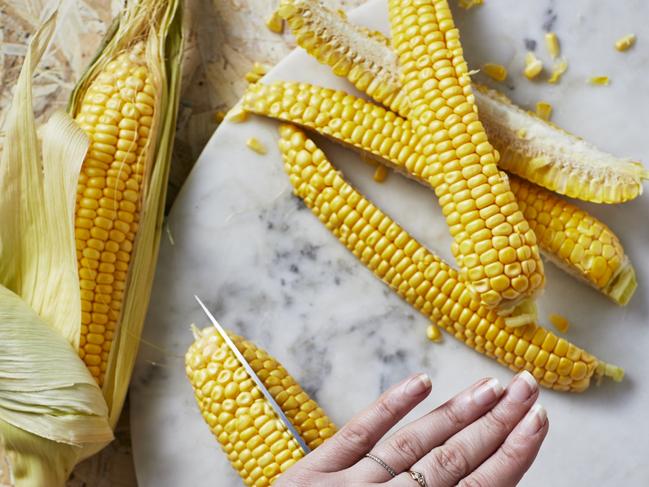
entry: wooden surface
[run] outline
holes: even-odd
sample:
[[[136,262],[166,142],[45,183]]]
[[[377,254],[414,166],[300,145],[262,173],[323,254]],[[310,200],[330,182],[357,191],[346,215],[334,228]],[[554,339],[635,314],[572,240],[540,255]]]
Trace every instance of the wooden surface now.
[[[256,60],[274,65],[294,47],[290,34],[278,35],[266,29],[265,21],[276,6],[277,1],[259,0],[186,0],[186,15],[187,35],[183,84],[173,163],[169,186],[168,206],[172,202],[200,152],[217,126],[214,113],[226,110],[236,102],[247,85],[243,77]],[[71,89],[97,48],[114,12],[118,11],[121,2],[116,0],[62,0],[54,43],[42,62],[34,83],[36,115],[42,120],[56,109],[64,108]],[[0,0],[0,128],[3,122],[14,84],[22,64],[26,44],[44,16],[57,2],[50,0]],[[131,487],[137,485],[130,445],[128,402],[116,430],[116,440],[99,454],[78,466],[68,483],[69,487]],[[329,4],[337,8],[349,9],[361,4],[365,0],[328,0]],[[8,486],[7,471],[0,444],[0,487]]]

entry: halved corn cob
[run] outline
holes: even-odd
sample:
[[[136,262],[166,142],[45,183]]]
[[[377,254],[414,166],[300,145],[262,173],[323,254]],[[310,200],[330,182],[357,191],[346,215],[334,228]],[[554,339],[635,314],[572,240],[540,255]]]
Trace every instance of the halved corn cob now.
[[[250,87],[244,98],[244,105],[247,110],[312,129],[344,145],[371,155],[374,160],[387,165],[418,181],[433,187],[431,169],[427,162],[419,136],[412,128],[412,123],[381,107],[342,92],[299,83],[278,82],[271,85],[255,85]],[[552,193],[521,179],[511,176],[510,182],[511,189],[538,241],[541,248],[552,261],[571,274],[584,280],[620,304],[626,304],[637,287],[634,271],[617,237],[607,226],[587,213]],[[520,265],[508,259],[505,243],[506,237],[496,242],[495,250],[486,253],[487,263],[504,262],[505,275],[513,281],[519,274]],[[492,197],[488,195],[478,199],[481,212]]]
[[[529,325],[509,329],[496,311],[488,309],[475,300],[457,272],[411,237],[391,219],[353,188],[329,162],[322,151],[299,129],[290,125],[281,125],[279,147],[283,157],[285,168],[295,192],[336,237],[379,277],[409,303],[448,332],[474,349],[517,371],[524,369],[530,371],[543,386],[562,391],[580,392],[588,387],[592,377],[609,376],[621,381],[623,370],[599,361],[591,355],[539,326]]]
[[[594,202],[607,203],[620,203],[634,198],[642,193],[642,181],[649,178],[649,172],[641,164],[604,153],[592,145],[552,124],[548,123],[517,107],[503,95],[474,83],[477,90],[473,93],[480,117],[490,141],[502,156],[498,165],[544,187],[568,196]],[[409,118],[410,106],[407,97],[401,91],[398,61],[389,46],[389,40],[376,33],[370,37],[365,34],[363,29],[338,16],[327,14],[327,9],[318,0],[291,0],[299,9],[285,12],[285,16],[299,44],[319,61],[330,66],[339,65],[352,66],[359,59],[363,59],[350,79],[349,70],[334,70],[335,74],[346,77],[358,88],[403,117]],[[559,59],[548,82],[556,83],[567,68],[566,60]],[[388,100],[374,95],[384,92],[392,94]],[[524,142],[518,135],[523,130],[530,133]],[[367,68],[367,52],[371,52],[371,66]],[[372,92],[362,88],[363,84],[374,87]],[[335,56],[324,55],[331,51],[339,54]],[[301,20],[301,16],[310,18],[308,23]],[[359,78],[364,80],[360,86],[356,82]]]
[[[204,419],[219,442],[234,468],[248,486],[266,487],[304,455],[299,445],[277,417],[265,398],[214,327],[209,327],[202,330],[194,329],[195,341],[188,350],[185,360],[187,375],[194,389],[195,397]],[[229,332],[230,337],[310,448],[314,449],[335,433],[336,428],[322,410],[302,389],[280,364],[263,350],[240,337]]]

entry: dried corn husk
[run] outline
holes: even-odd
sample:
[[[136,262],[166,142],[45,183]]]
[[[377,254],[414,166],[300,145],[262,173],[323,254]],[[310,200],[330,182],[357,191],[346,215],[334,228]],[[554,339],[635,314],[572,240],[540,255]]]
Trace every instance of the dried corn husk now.
[[[3,153],[0,162],[0,278],[0,451],[0,479],[9,478],[14,487],[58,487],[63,485],[76,463],[98,451],[112,440],[112,429],[122,408],[136,355],[152,282],[160,236],[178,100],[182,36],[179,0],[128,2],[124,12],[114,24],[100,53],[80,82],[71,98],[70,110],[73,114],[85,86],[108,58],[131,42],[145,42],[148,62],[158,91],[158,114],[152,127],[150,172],[145,176],[140,228],[134,249],[121,326],[113,348],[103,390],[99,388],[78,355],[81,314],[74,234],[75,197],[79,171],[88,147],[87,137],[67,113],[57,112],[38,132],[33,116],[31,83],[34,71],[50,40],[57,16],[52,15],[35,35],[30,45],[7,119]]]

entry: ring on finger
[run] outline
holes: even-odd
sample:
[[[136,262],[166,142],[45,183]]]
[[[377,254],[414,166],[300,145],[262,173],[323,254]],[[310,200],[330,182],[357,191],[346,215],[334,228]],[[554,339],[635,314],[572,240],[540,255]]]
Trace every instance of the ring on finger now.
[[[389,473],[392,478],[396,477],[397,475],[396,471],[381,459],[378,457],[370,453],[366,453],[365,457],[370,459],[377,463],[381,466]]]
[[[428,487],[424,476],[422,473],[410,470],[407,473],[409,474],[411,478],[417,482],[420,487]]]

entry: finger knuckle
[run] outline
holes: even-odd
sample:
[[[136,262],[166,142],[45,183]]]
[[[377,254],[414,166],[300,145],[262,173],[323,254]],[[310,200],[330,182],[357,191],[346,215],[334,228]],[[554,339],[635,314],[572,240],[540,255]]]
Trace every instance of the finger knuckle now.
[[[447,444],[440,447],[436,450],[433,458],[438,468],[447,474],[447,476],[453,479],[459,479],[465,477],[470,472],[470,465],[461,447],[451,444]]]
[[[511,430],[513,426],[508,416],[504,414],[498,410],[491,410],[485,415],[486,421],[486,425],[490,432],[496,435],[501,436],[507,433]]]
[[[399,415],[398,410],[390,400],[389,397],[383,396],[375,404],[377,414],[382,418],[389,418],[390,420],[394,420],[398,419]]]
[[[475,471],[474,473],[467,477],[461,480],[457,485],[457,487],[493,487],[494,484],[485,479],[482,475]]]
[[[507,464],[515,466],[519,470],[526,468],[521,460],[522,455],[520,451],[514,446],[508,442],[505,442],[500,448],[501,453],[504,460]]]
[[[423,446],[417,436],[411,432],[400,432],[395,435],[392,445],[396,451],[404,460],[409,465],[411,465],[418,461],[422,456],[424,452]]]
[[[446,421],[455,429],[461,429],[464,425],[465,421],[463,416],[458,405],[452,401],[448,402],[440,407],[442,413],[445,417]]]
[[[373,438],[371,431],[365,424],[358,422],[354,422],[348,424],[340,430],[341,439],[344,444],[349,445],[355,450],[369,451],[373,445],[372,437]]]

